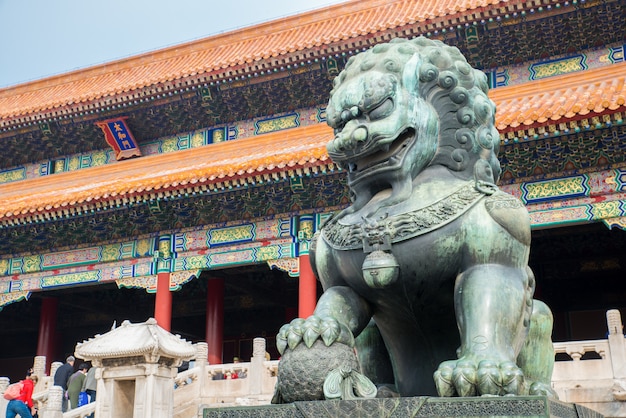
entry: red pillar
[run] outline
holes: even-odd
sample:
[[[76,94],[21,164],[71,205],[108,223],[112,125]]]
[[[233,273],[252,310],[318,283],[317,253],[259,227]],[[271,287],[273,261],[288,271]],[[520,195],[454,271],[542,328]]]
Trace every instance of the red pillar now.
[[[49,374],[49,368],[51,364],[55,359],[56,326],[58,309],[58,300],[55,298],[44,297],[42,301],[39,326],[38,340],[36,356],[46,356],[46,364],[44,368],[45,372]]]
[[[171,331],[172,300],[172,294],[169,288],[170,284],[170,272],[159,272],[157,275],[157,287],[155,305],[155,319],[160,327],[167,331]]]
[[[306,318],[313,314],[317,300],[317,282],[310,264],[309,255],[299,255],[299,267],[300,271],[299,284],[299,302],[298,317],[302,318]]]
[[[208,280],[207,287],[206,324],[206,340],[208,348],[208,360],[209,364],[223,364],[223,340],[224,318],[224,278],[213,278]]]

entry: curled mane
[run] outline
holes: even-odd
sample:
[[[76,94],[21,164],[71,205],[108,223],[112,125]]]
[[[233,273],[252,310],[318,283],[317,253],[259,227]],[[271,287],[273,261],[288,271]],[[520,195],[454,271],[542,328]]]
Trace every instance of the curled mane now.
[[[435,153],[427,166],[442,165],[455,172],[462,178],[473,178],[490,183],[496,183],[501,173],[500,165],[497,157],[500,141],[498,132],[495,127],[495,105],[487,96],[488,87],[486,74],[471,67],[457,48],[449,46],[440,41],[419,37],[411,40],[396,38],[388,43],[376,45],[369,50],[352,57],[340,75],[335,78],[331,99],[333,94],[346,78],[374,69],[381,72],[394,74],[401,80],[404,88],[421,100],[417,100],[418,106],[429,106],[433,109],[413,109],[418,113],[436,114],[439,126]]]

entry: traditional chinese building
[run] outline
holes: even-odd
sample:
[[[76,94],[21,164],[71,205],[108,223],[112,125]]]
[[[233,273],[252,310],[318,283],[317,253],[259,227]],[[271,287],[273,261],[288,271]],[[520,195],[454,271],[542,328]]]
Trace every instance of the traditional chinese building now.
[[[521,198],[531,214],[533,229],[531,264],[538,279],[537,297],[549,303],[555,314],[554,340],[601,338],[606,334],[604,311],[626,308],[626,220],[626,173],[625,78],[626,0],[465,0],[357,0],[0,90],[0,340],[0,369],[18,378],[35,355],[46,355],[48,362],[62,360],[77,343],[127,319],[136,322],[154,316],[162,327],[193,341],[207,340],[211,364],[231,360],[233,356],[250,357],[253,337],[266,336],[271,354],[274,334],[285,321],[312,313],[319,290],[308,264],[308,242],[323,220],[349,203],[344,172],[329,159],[324,146],[334,135],[325,122],[325,107],[333,80],[350,56],[393,38],[424,36],[457,46],[473,65],[487,73],[497,108],[496,122],[501,135],[502,189]]]

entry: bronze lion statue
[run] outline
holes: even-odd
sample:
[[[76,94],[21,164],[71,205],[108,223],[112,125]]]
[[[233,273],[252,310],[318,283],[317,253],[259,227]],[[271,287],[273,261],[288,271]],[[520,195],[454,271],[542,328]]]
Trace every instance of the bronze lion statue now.
[[[496,184],[501,172],[497,155],[500,138],[494,125],[495,105],[489,98],[486,74],[472,68],[457,48],[421,37],[412,40],[395,39],[352,57],[334,82],[327,108],[327,120],[336,135],[326,147],[332,160],[346,171],[352,204],[326,222],[312,239],[310,254],[312,268],[325,289],[311,318],[299,318],[282,327],[276,339],[281,358],[274,402],[359,397],[436,395],[461,396],[537,394],[555,396],[550,385],[554,356],[551,340],[552,316],[546,305],[533,299],[535,279],[528,265],[531,238],[529,215],[520,200],[499,190]]]

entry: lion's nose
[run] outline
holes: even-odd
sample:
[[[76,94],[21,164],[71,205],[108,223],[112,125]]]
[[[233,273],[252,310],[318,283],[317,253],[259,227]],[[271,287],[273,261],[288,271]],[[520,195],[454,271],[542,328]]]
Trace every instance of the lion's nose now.
[[[360,126],[353,131],[352,136],[353,140],[357,142],[362,142],[366,140],[368,136],[368,132],[366,127],[362,126]]]
[[[358,117],[361,113],[359,108],[357,107],[359,106],[353,106],[349,109],[346,109],[341,112],[341,119],[345,122],[347,122],[353,119]]]

